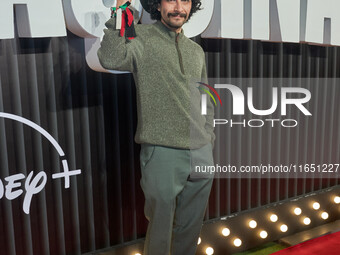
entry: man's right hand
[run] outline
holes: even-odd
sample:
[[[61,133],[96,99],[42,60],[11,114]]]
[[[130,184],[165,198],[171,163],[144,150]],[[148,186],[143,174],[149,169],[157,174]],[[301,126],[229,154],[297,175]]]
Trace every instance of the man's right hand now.
[[[116,8],[118,9],[118,7],[126,3],[127,1],[131,3],[131,0],[117,0]]]

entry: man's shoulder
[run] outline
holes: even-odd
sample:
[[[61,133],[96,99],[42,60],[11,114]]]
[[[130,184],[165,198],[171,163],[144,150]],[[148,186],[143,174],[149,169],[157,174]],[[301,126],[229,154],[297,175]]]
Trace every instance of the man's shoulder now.
[[[135,28],[136,33],[140,35],[141,36],[147,36],[150,32],[152,29],[152,24],[137,24],[136,23]]]
[[[140,23],[135,26],[137,27],[139,31],[144,32],[151,33],[151,35],[155,35],[159,34],[155,32],[159,31],[159,28],[157,28],[157,22],[152,22],[154,23],[144,24]]]

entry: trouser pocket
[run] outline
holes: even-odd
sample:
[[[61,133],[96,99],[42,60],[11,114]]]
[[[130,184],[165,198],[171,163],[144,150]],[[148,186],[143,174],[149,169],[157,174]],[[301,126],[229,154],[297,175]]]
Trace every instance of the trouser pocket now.
[[[153,157],[156,145],[147,144],[143,144],[141,145],[140,158],[140,162],[141,168],[142,170],[146,168],[148,164],[151,160]]]

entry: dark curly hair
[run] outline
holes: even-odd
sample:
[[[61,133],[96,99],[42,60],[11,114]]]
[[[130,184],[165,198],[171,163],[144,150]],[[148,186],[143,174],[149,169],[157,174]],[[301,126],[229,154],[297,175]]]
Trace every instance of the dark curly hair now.
[[[156,20],[161,20],[161,13],[157,10],[159,5],[161,2],[161,0],[148,0],[148,4],[150,8],[150,13],[151,19]],[[192,15],[199,10],[201,10],[201,0],[191,0],[192,4],[191,10],[189,14],[188,21]]]

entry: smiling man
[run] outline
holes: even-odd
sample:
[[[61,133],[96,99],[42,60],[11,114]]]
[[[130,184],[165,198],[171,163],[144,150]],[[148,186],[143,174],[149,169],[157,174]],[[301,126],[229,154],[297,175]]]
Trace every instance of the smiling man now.
[[[141,0],[142,5],[156,22],[151,25],[145,25],[139,24],[135,26],[135,37],[122,36],[122,29],[116,29],[116,17],[111,18],[106,24],[105,34],[98,53],[101,63],[105,68],[132,72],[136,84],[138,123],[135,137],[135,141],[141,144],[140,160],[142,176],[140,183],[145,197],[144,214],[149,221],[143,255],[194,255],[196,250],[197,242],[212,184],[213,176],[192,175],[195,165],[213,165],[212,149],[215,137],[213,130],[213,106],[209,99],[207,105],[207,115],[201,115],[200,103],[201,93],[196,83],[200,81],[206,81],[207,77],[204,52],[200,46],[185,36],[182,27],[201,6],[200,0]],[[127,5],[123,0],[118,0],[116,8],[125,10]],[[128,14],[128,9],[123,16]]]

